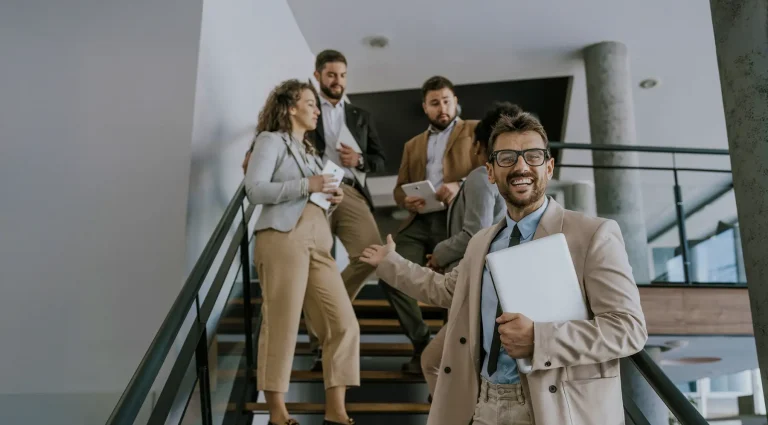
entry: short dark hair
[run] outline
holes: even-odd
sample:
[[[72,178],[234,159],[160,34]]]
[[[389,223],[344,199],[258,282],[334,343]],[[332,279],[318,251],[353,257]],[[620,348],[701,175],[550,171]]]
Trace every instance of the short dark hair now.
[[[422,93],[422,99],[425,100],[428,92],[437,90],[441,90],[447,88],[451,90],[455,95],[454,86],[452,82],[446,78],[441,76],[433,76],[424,82],[421,89]]]
[[[340,52],[335,50],[327,49],[321,52],[316,56],[315,67],[316,71],[321,72],[326,64],[334,62],[341,62],[347,65],[347,61],[345,56]]]
[[[515,115],[501,115],[494,127],[489,141],[490,153],[492,153],[497,139],[500,135],[507,133],[521,133],[530,131],[538,133],[542,138],[545,145],[545,149],[549,150],[548,145],[548,140],[545,129],[538,119],[532,113],[522,111]]]
[[[483,118],[478,124],[475,129],[474,134],[475,139],[489,156],[491,152],[488,148],[489,143],[494,127],[502,115],[515,116],[523,112],[522,108],[509,102],[495,102],[492,109],[488,110]]]

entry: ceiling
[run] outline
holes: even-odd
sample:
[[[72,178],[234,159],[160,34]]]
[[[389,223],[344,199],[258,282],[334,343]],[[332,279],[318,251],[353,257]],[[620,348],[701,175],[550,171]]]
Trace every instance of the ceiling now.
[[[696,2],[588,0],[573,2],[558,0],[487,0],[470,2],[462,0],[420,1],[391,0],[386,2],[363,0],[287,0],[311,50],[316,53],[326,48],[338,49],[348,57],[348,92],[355,93],[415,88],[431,75],[441,74],[460,84],[559,76],[573,76],[564,142],[586,143],[590,141],[584,68],[581,52],[585,46],[606,40],[622,42],[628,46],[634,101],[638,145],[728,148],[712,28],[709,2]],[[671,172],[644,172],[638,176],[643,187],[646,221],[658,220],[674,211],[673,183]],[[680,177],[685,199],[697,198],[729,176],[682,172]],[[682,156],[677,158],[678,165],[730,168],[727,157]],[[587,169],[562,169],[561,180],[592,180],[592,171]],[[591,164],[591,155],[585,151],[565,151],[563,163]],[[640,154],[641,165],[672,165],[669,155]],[[373,35],[385,36],[391,41],[385,49],[371,49],[362,40]],[[647,78],[657,78],[661,83],[653,89],[640,89],[639,82]],[[735,205],[729,205],[725,215],[734,216]]]

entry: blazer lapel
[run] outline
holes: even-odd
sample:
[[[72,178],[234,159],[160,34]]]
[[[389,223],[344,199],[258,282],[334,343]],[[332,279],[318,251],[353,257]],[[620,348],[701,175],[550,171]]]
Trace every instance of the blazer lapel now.
[[[345,122],[348,129],[354,138],[361,150],[365,153],[366,147],[360,144],[360,129],[358,125],[359,113],[354,107],[350,107],[347,102],[344,103],[345,115]]]
[[[506,220],[502,219],[500,222],[493,226],[491,231],[487,233],[482,241],[481,246],[483,250],[471,264],[470,272],[476,274],[468,276],[469,282],[469,322],[470,326],[469,337],[470,347],[472,347],[472,354],[473,362],[479,375],[481,365],[480,352],[482,343],[481,324],[480,320],[481,308],[481,295],[485,262],[485,258],[490,248],[492,242],[500,231],[506,227]]]
[[[558,233],[562,233],[564,211],[563,207],[550,197],[548,206],[541,218],[534,234],[534,241],[543,237]]]
[[[296,161],[298,166],[304,177],[308,177],[312,175],[306,164],[303,159],[302,155],[298,149],[295,143],[293,143],[290,136],[286,133],[282,133],[283,139],[288,149],[291,153]]]
[[[452,148],[462,131],[465,123],[461,118],[457,118],[457,120],[447,142],[445,152],[446,155]]]
[[[429,131],[427,130],[418,137],[420,137],[419,141],[420,145],[415,151],[418,153],[418,157],[413,161],[413,165],[410,171],[412,175],[411,181],[414,182],[422,181],[426,179],[426,170],[428,151]]]

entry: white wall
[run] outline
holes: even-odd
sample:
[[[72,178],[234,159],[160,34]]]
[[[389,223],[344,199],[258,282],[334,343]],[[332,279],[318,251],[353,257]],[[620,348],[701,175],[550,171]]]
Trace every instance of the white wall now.
[[[241,163],[254,135],[258,114],[271,90],[284,79],[297,78],[306,81],[313,74],[314,58],[285,0],[235,0],[227,1],[205,0],[204,5],[196,90],[188,208],[187,213],[187,243],[186,268],[191,270],[220,219],[223,212],[243,178]],[[224,298],[236,277],[233,268],[222,293]],[[209,323],[214,323],[225,300],[221,298]],[[211,282],[210,277],[202,289],[206,292]],[[234,268],[240,264],[237,256]]]
[[[185,226],[197,58],[202,4],[201,0],[5,0],[0,3],[0,273],[0,424],[37,423],[41,412],[49,411],[48,424],[103,423],[147,348],[185,278],[184,260]],[[62,402],[72,409],[60,409]]]

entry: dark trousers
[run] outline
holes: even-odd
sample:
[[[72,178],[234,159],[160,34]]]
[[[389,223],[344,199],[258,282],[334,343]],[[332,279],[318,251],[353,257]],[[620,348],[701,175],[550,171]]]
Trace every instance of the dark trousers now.
[[[432,253],[437,244],[447,238],[447,216],[445,211],[417,215],[409,225],[395,236],[396,252],[406,259],[423,267],[426,263],[426,256]],[[396,312],[401,325],[405,333],[415,346],[422,348],[429,342],[430,334],[429,328],[424,321],[421,310],[416,300],[392,287],[382,280],[378,282],[382,288],[389,302]]]

